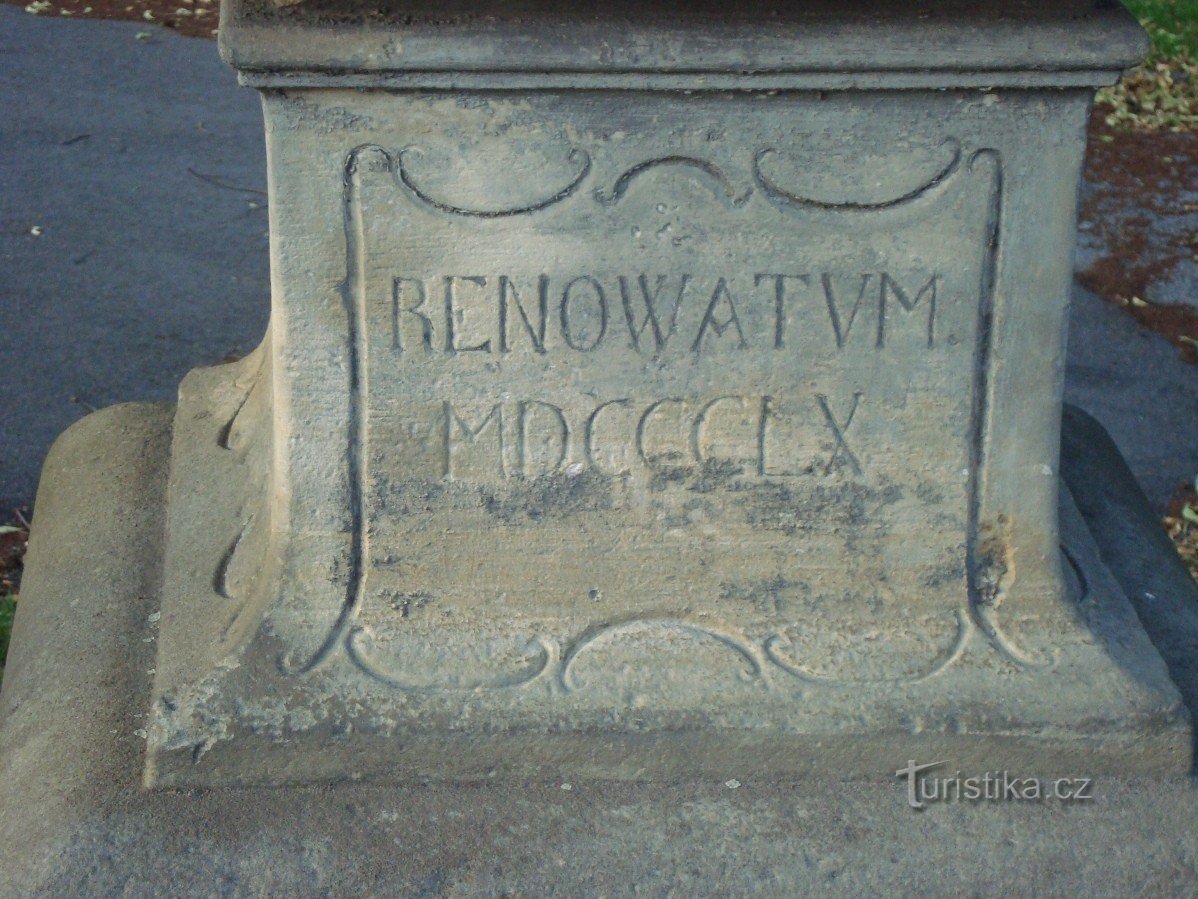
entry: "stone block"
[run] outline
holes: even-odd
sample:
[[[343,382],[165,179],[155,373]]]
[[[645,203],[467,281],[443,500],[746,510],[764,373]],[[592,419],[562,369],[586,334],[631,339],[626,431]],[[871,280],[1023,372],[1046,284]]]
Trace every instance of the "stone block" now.
[[[670,778],[725,770],[735,758],[766,778],[827,770],[862,776],[888,769],[897,752],[1048,766],[1066,758],[1122,770],[1187,770],[1191,724],[1164,664],[1086,542],[1063,543],[1057,510],[1061,371],[1077,184],[1091,91],[1143,52],[1143,36],[1122,9],[1067,0],[1043,5],[947,3],[924,18],[885,4],[746,6],[735,11],[611,5],[579,15],[534,2],[500,12],[474,4],[379,14],[231,2],[221,31],[224,54],[263,95],[270,174],[274,316],[263,348],[236,367],[195,372],[183,385],[173,434],[161,627],[145,780],[156,787],[381,778],[559,777]]]

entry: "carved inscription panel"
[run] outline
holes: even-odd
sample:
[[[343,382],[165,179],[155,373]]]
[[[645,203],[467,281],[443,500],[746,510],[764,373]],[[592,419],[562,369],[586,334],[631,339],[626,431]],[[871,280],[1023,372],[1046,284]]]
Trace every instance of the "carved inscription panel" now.
[[[346,298],[355,366],[353,465],[358,523],[354,616],[344,642],[357,665],[380,681],[415,690],[515,686],[556,665],[562,687],[580,686],[596,640],[615,653],[642,628],[658,627],[732,655],[750,675],[762,659],[812,681],[918,679],[952,654],[967,601],[965,558],[978,427],[977,405],[1001,185],[998,155],[951,135],[902,135],[860,157],[803,151],[803,125],[747,110],[735,135],[684,124],[666,141],[660,123],[615,131],[582,121],[568,127],[491,103],[462,116],[452,138],[414,122],[410,134],[358,147],[345,159]]]

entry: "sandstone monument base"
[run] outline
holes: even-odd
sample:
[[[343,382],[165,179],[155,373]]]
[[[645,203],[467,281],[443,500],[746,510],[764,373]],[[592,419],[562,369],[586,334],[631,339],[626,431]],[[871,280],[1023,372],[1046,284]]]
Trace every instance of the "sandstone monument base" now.
[[[14,892],[190,891],[451,894],[799,892],[947,883],[961,864],[963,883],[1156,891],[1193,877],[1191,785],[1196,591],[1101,429],[1070,411],[1062,456],[1061,393],[1077,192],[1092,94],[1145,54],[1143,30],[1116,3],[937,2],[927,13],[881,3],[605,4],[580,12],[545,0],[274,4],[233,0],[222,5],[221,50],[264,99],[271,225],[272,319],[261,348],[238,363],[191,372],[174,407],[121,406],[87,419],[59,440],[43,476],[0,723],[0,865]],[[1124,777],[1162,778],[1140,790]]]
[[[166,473],[173,408],[126,404],[90,416],[61,437],[46,466],[12,654],[5,678],[0,749],[0,894],[155,893],[374,891],[381,895],[628,894],[634,886],[727,891],[914,889],[957,884],[983,889],[1093,891],[1106,894],[1189,889],[1197,862],[1198,794],[1189,780],[1131,782],[1083,768],[1069,773],[1095,777],[1092,802],[937,802],[918,812],[907,806],[905,785],[891,775],[908,760],[898,755],[880,783],[755,781],[733,767],[722,777],[650,784],[596,781],[373,785],[148,792],[141,787],[146,702],[153,675]],[[1063,468],[1103,558],[1131,597],[1192,708],[1198,665],[1198,595],[1109,438],[1086,416],[1067,409]],[[1076,518],[1070,518],[1070,540],[1091,540]]]
[[[246,0],[222,7],[221,51],[263,98],[271,210],[272,320],[261,349],[230,368],[195,371],[183,383],[172,428],[154,681],[146,709],[145,785],[165,789],[375,781],[604,778],[663,782],[691,778],[876,778],[899,758],[950,758],[961,767],[1176,775],[1190,768],[1191,720],[1168,671],[1057,485],[1061,386],[1077,190],[1092,94],[1145,52],[1143,31],[1119,6],[1067,0],[1043,4],[947,2],[925,17],[896,4],[605,5],[582,13],[553,4],[422,3],[372,13],[351,2],[278,8]]]

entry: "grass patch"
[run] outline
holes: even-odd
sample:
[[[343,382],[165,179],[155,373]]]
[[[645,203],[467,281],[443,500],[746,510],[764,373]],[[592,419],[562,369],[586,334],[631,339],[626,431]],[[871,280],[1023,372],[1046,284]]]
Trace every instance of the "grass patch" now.
[[[7,654],[23,566],[23,559],[28,543],[28,508],[12,510],[12,524],[7,524],[0,517],[0,679],[2,679],[3,669]]]
[[[3,671],[3,664],[6,659],[16,607],[17,597],[13,595],[0,596],[0,681],[2,681]]]
[[[1198,0],[1124,0],[1126,6],[1142,23],[1152,39],[1152,61],[1169,60],[1181,57],[1198,57]]]
[[[1193,577],[1198,581],[1198,477],[1193,483],[1181,489],[1175,497],[1164,520],[1165,528],[1177,547],[1179,553]]]

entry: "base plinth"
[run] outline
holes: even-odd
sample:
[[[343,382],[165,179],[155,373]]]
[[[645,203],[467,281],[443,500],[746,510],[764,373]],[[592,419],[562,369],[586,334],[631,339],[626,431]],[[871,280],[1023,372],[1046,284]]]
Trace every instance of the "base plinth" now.
[[[850,892],[902,884],[904,889],[944,885],[947,865],[978,858],[952,880],[982,888],[1059,886],[1104,893],[1187,888],[1197,864],[1198,795],[1190,781],[1123,780],[1122,775],[1179,770],[1188,754],[1184,722],[1154,728],[1137,754],[1131,740],[1048,745],[1055,772],[1094,779],[1093,801],[947,802],[912,811],[904,783],[840,783],[835,756],[829,754],[823,781],[754,780],[750,760],[717,776],[650,784],[557,778],[549,783],[371,784],[178,792],[142,790],[145,718],[151,687],[171,407],[127,405],[97,413],[63,436],[47,463],[0,713],[0,893],[105,894],[171,889],[174,893],[282,891],[306,895],[355,888],[391,894],[628,892],[657,884],[701,893],[769,887],[780,892],[831,886]],[[1103,434],[1086,418],[1068,413],[1064,474],[1103,481],[1102,490],[1074,488],[1096,552],[1119,579],[1151,634],[1171,636],[1159,644],[1172,678],[1190,700],[1198,658],[1193,652],[1198,595],[1148,515],[1127,514],[1139,492]],[[880,781],[908,763],[906,752],[895,752]],[[949,760],[948,768],[963,767],[952,755],[916,758],[917,763]],[[1115,517],[1123,522],[1115,544],[1110,539]]]

